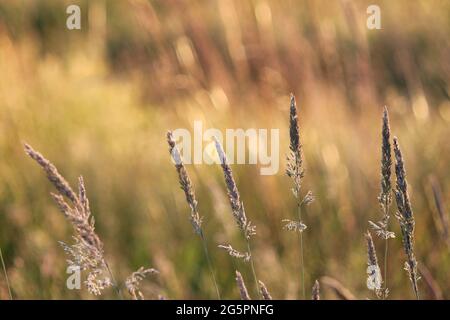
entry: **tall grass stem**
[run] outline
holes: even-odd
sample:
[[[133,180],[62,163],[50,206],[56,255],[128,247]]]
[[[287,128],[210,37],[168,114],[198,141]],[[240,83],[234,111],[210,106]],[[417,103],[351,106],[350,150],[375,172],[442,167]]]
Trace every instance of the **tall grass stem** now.
[[[11,300],[13,300],[12,292],[9,280],[6,269],[1,248],[0,249],[0,258],[2,263],[3,271],[4,269],[4,274],[7,286],[10,299]]]
[[[221,297],[219,289],[216,278],[215,272],[215,268],[213,267],[208,248],[207,247],[206,237],[204,235],[203,231],[201,231],[200,236],[202,242],[205,255],[207,260],[208,266],[215,288],[218,299],[221,300]]]

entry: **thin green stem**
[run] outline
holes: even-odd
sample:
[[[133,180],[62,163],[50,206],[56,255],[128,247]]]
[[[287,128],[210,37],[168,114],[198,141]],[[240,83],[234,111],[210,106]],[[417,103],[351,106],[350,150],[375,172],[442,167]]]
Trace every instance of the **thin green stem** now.
[[[416,281],[412,281],[413,290],[415,294],[416,300],[420,300],[420,299],[417,283],[417,279],[416,277]]]
[[[300,250],[301,276],[302,296],[304,300],[306,298],[305,287],[305,276],[304,259],[303,240],[303,231],[300,231],[299,234]],[[298,216],[299,222],[302,222],[301,205],[300,201],[297,206],[298,208]]]
[[[112,283],[114,290],[115,288],[116,293],[121,301],[122,299],[123,301],[123,297],[120,289],[117,283],[109,266],[106,260],[104,258],[104,262],[108,272],[111,278]]]
[[[247,237],[246,239],[248,252],[250,256],[250,262],[253,275],[257,292],[260,299],[262,299],[262,297],[259,288],[258,280],[257,278],[255,269],[253,260],[253,256],[251,250],[250,240]]]
[[[384,264],[384,290],[383,299],[387,299],[387,294],[386,294],[388,289],[387,284],[387,276],[388,256],[388,244],[389,238],[386,237],[387,233],[389,229],[388,227],[389,219],[389,203],[387,199],[384,204],[384,216],[386,217],[385,226],[385,243]]]
[[[13,300],[13,298],[10,284],[6,269],[6,267],[4,261],[2,252],[0,247],[0,257],[2,264],[6,281],[7,286],[9,294],[10,300]]]
[[[215,274],[215,270],[212,264],[207,246],[206,239],[203,233],[204,232],[200,230],[200,236],[202,243],[205,255],[207,260],[208,266],[211,276],[212,280],[214,284],[217,296],[220,301],[221,299],[221,297]]]
[[[385,292],[386,294],[387,287],[387,268],[388,250],[388,239],[385,239],[385,246],[384,263],[384,282]],[[386,295],[385,293],[384,295],[384,299],[387,299]]]

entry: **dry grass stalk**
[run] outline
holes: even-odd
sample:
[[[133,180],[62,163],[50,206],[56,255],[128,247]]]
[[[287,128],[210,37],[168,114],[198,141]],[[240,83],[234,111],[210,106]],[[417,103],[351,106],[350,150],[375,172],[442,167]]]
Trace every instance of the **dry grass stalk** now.
[[[244,206],[240,198],[240,194],[235,181],[233,175],[231,168],[228,163],[227,159],[221,144],[215,137],[214,139],[216,148],[220,161],[221,166],[223,170],[224,177],[227,189],[227,192],[232,210],[233,215],[239,227],[243,233],[246,239],[250,239],[252,235],[254,235],[256,231],[255,227],[251,225],[251,222],[247,220],[245,211]]]
[[[389,220],[390,216],[389,209],[392,203],[392,199],[391,192],[392,192],[391,177],[392,158],[391,151],[391,130],[389,124],[389,115],[386,107],[384,108],[381,135],[381,190],[378,199],[383,216],[381,220],[377,223],[370,221],[369,222],[371,226],[379,237],[386,240],[386,251],[387,249],[387,240],[391,238],[395,238],[395,234],[388,230]]]
[[[32,147],[25,143],[25,152],[41,166],[45,172],[49,180],[55,187],[58,191],[60,193],[69,199],[73,203],[77,203],[78,199],[75,193],[72,189],[68,183],[59,173],[54,165],[49,161],[43,157],[40,153],[35,151]]]
[[[301,196],[302,179],[304,178],[303,156],[302,151],[302,146],[300,140],[300,132],[298,120],[297,108],[295,98],[293,94],[291,94],[290,101],[290,147],[289,145],[290,151],[287,160],[287,164],[286,173],[293,181],[293,186],[292,191],[294,195],[297,200],[298,206],[303,205],[301,204],[307,205],[311,203],[314,199],[311,191],[308,191],[305,196],[302,200],[300,200]]]
[[[392,198],[391,193],[392,189],[391,182],[391,176],[392,158],[391,154],[390,131],[389,118],[386,106],[383,113],[382,128],[382,136],[381,159],[381,191],[378,199],[383,215],[382,220],[378,222],[378,225],[372,222],[371,224],[377,235],[386,240],[390,238],[395,238],[395,233],[388,231],[388,224],[390,216],[389,209],[392,202]]]
[[[285,224],[284,229],[292,231],[298,232],[299,236],[300,250],[301,282],[303,298],[305,298],[305,275],[303,245],[303,232],[307,227],[302,220],[302,205],[309,205],[314,199],[311,191],[308,191],[305,196],[301,199],[302,180],[304,176],[303,158],[302,151],[302,147],[300,139],[300,133],[297,109],[295,98],[293,94],[290,95],[290,115],[289,119],[290,135],[290,151],[287,158],[287,164],[286,173],[293,181],[293,186],[292,191],[297,203],[297,220],[284,219]]]
[[[396,178],[396,187],[395,194],[398,211],[396,216],[399,221],[402,233],[404,251],[406,252],[407,260],[405,263],[405,268],[408,273],[416,298],[419,299],[418,282],[419,278],[417,270],[417,263],[414,251],[414,234],[415,222],[407,187],[406,173],[404,165],[404,160],[399,146],[398,139],[394,136],[394,150],[396,162],[395,166]]]
[[[382,155],[381,160],[381,191],[378,199],[384,215],[382,220],[387,234],[387,226],[390,215],[389,214],[389,208],[392,202],[392,198],[391,193],[392,189],[391,182],[391,176],[392,158],[391,154],[390,131],[389,118],[386,106],[383,113],[382,130],[382,144],[381,151]]]
[[[264,300],[272,300],[272,297],[269,292],[267,288],[263,282],[259,280],[260,292]]]
[[[240,272],[236,271],[236,282],[239,289],[240,295],[242,300],[251,300],[246,287],[242,276]]]
[[[315,280],[315,282],[312,289],[312,300],[320,300],[320,285],[318,280]]]
[[[375,248],[372,237],[369,231],[365,234],[367,245],[368,258],[367,277],[368,275],[367,281],[367,285],[368,289],[374,291],[379,298],[384,297],[384,290],[382,290],[382,285],[383,281],[382,280],[380,268],[378,264],[378,261]]]
[[[144,300],[144,296],[142,292],[140,290],[140,282],[149,274],[155,274],[160,273],[155,269],[151,268],[149,269],[145,269],[141,266],[137,271],[133,272],[125,281],[125,285],[129,293],[134,300]]]
[[[388,240],[391,238],[396,238],[394,232],[389,231],[389,224],[390,214],[389,209],[392,202],[392,198],[391,194],[392,190],[391,181],[391,173],[392,161],[390,135],[391,137],[388,112],[387,108],[385,106],[382,119],[382,132],[381,155],[381,190],[378,199],[383,216],[381,220],[376,223],[369,221],[369,224],[375,232],[377,236],[385,240],[384,261],[384,287],[382,295],[386,299],[389,291],[387,287],[387,272],[388,250]],[[378,293],[382,292],[378,289],[377,289]]]
[[[338,297],[343,300],[356,300],[356,297],[352,294],[350,290],[349,290],[345,287],[337,280],[331,277],[326,276],[322,276],[320,280],[321,283],[331,288]]]
[[[239,228],[242,232],[247,244],[247,250],[255,284],[256,291],[259,295],[258,281],[252,255],[250,242],[251,236],[256,235],[256,227],[252,225],[250,221],[247,219],[243,203],[240,198],[240,194],[233,176],[231,168],[228,163],[227,158],[220,142],[214,137],[214,140],[217,152],[223,172],[229,200],[233,215]]]
[[[169,151],[175,164],[176,169],[178,173],[179,181],[182,190],[184,191],[186,199],[191,211],[190,220],[196,234],[200,236],[210,272],[212,280],[213,281],[218,299],[220,299],[220,292],[216,280],[214,267],[211,261],[204,233],[202,229],[202,218],[198,211],[198,203],[195,196],[195,192],[179,151],[174,140],[172,132],[168,131],[167,134],[167,140],[169,147]]]
[[[95,224],[94,219],[91,215],[83,179],[79,176],[78,187],[78,196],[73,190],[67,182],[59,173],[53,164],[30,146],[25,143],[25,152],[41,166],[47,175],[48,179],[56,188],[59,194],[51,193],[52,197],[65,217],[72,225],[75,232],[74,239],[75,243],[71,245],[61,244],[69,257],[67,261],[70,267],[80,269],[88,272],[87,278],[84,282],[89,292],[95,295],[100,295],[104,289],[114,286],[120,296],[118,288],[114,280],[104,256],[103,244],[95,232]],[[67,203],[64,197],[68,199],[71,204]]]
[[[198,203],[196,199],[192,184],[185,167],[178,149],[176,146],[172,133],[169,131],[167,134],[167,141],[169,145],[169,151],[175,164],[176,169],[178,173],[180,186],[184,193],[191,210],[190,220],[193,226],[194,230],[197,234],[201,235],[202,231],[201,224],[202,226],[202,219],[199,214],[198,209]]]

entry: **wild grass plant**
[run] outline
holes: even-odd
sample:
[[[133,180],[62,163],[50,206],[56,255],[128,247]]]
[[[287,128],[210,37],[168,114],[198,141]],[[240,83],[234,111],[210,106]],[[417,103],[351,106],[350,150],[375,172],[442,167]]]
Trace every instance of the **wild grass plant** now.
[[[83,178],[80,176],[78,180],[78,194],[73,190],[54,165],[41,154],[33,149],[30,145],[25,144],[25,152],[40,165],[46,174],[48,179],[59,193],[50,193],[53,199],[61,212],[74,229],[73,243],[69,245],[61,241],[60,243],[68,257],[67,261],[69,268],[76,269],[87,273],[86,278],[83,282],[89,292],[94,295],[101,295],[106,288],[113,287],[117,294],[118,298],[123,299],[122,291],[115,279],[111,269],[105,257],[104,247],[102,242],[95,231],[95,221],[91,213],[90,207]],[[126,281],[126,286],[133,299],[144,299],[143,295],[139,290],[139,283],[148,273],[157,273],[156,269],[144,269],[142,266],[138,271],[131,274]],[[66,198],[70,203],[66,202]]]

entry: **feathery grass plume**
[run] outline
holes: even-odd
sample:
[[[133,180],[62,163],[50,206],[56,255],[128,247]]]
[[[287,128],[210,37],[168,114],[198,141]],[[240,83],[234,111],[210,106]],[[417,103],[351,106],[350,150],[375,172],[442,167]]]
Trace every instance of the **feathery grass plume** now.
[[[6,268],[2,252],[1,247],[0,250],[0,261],[1,259],[2,266],[4,273],[6,283],[9,295],[10,300],[13,300],[12,292]]]
[[[79,194],[77,195],[66,181],[59,173],[53,164],[30,146],[25,143],[25,152],[41,166],[47,175],[48,179],[56,188],[59,194],[51,193],[52,197],[65,217],[72,225],[74,229],[74,244],[70,245],[60,242],[64,250],[69,256],[68,262],[69,268],[73,269],[77,268],[88,272],[86,279],[84,283],[91,294],[99,295],[108,287],[113,286],[120,298],[121,293],[114,279],[111,271],[105,259],[104,254],[103,244],[95,232],[95,223],[90,210],[83,179],[80,177],[78,183]],[[65,197],[70,201],[70,204],[66,202]]]
[[[183,191],[184,191],[186,199],[190,207],[191,211],[190,219],[194,229],[195,233],[200,235],[202,232],[201,224],[202,226],[202,219],[199,214],[198,209],[198,205],[192,185],[191,181],[187,173],[186,169],[182,160],[181,155],[177,147],[173,138],[172,132],[168,131],[167,134],[167,141],[169,145],[169,151],[175,163],[175,166],[178,173],[180,186]]]
[[[395,233],[388,230],[390,216],[389,209],[392,202],[392,198],[391,193],[392,189],[391,182],[391,173],[392,161],[391,150],[389,117],[387,107],[385,106],[382,119],[382,127],[381,160],[381,190],[378,199],[383,216],[381,220],[376,223],[369,221],[369,223],[372,228],[379,237],[385,240],[384,261],[384,291],[383,296],[387,297],[388,292],[387,283],[387,271],[388,249],[388,240],[391,238],[395,238]],[[380,290],[376,289],[380,292]]]
[[[392,161],[391,152],[390,133],[390,129],[388,111],[386,106],[383,113],[382,129],[381,166],[381,191],[379,197],[379,201],[382,208],[385,214],[383,219],[386,223],[389,218],[389,213],[388,209],[392,201],[391,192],[392,189],[391,184],[391,173]]]
[[[442,236],[447,245],[450,245],[449,230],[449,225],[448,216],[445,210],[445,206],[443,198],[441,189],[437,179],[433,176],[430,176],[429,180],[431,185],[433,196],[436,208],[438,213],[441,229]]]
[[[251,257],[249,253],[247,252],[245,252],[243,253],[237,250],[235,250],[230,244],[228,245],[218,245],[218,247],[227,251],[230,256],[240,259],[243,259],[244,262],[249,262]]]
[[[300,198],[301,186],[302,180],[304,176],[303,160],[302,151],[302,146],[300,142],[299,126],[298,119],[296,103],[295,98],[293,94],[291,94],[290,99],[290,117],[289,121],[290,125],[290,146],[289,144],[290,151],[287,158],[287,164],[286,173],[289,177],[293,179],[293,186],[292,191],[295,197],[298,199]],[[309,197],[312,195],[308,191]]]
[[[405,170],[403,156],[399,146],[398,139],[394,136],[394,150],[396,162],[395,164],[396,180],[396,187],[395,194],[398,211],[395,215],[399,221],[401,229],[403,241],[403,246],[408,260],[405,263],[405,268],[408,273],[416,298],[419,299],[418,282],[419,278],[417,270],[417,263],[414,251],[414,234],[415,222],[413,213],[407,188],[406,172]]]
[[[35,151],[29,144],[25,144],[25,152],[41,166],[47,175],[47,177],[51,183],[55,186],[59,193],[67,197],[74,204],[78,202],[77,196],[68,183],[59,173],[55,166],[49,161],[43,157],[40,153]]]
[[[240,195],[235,181],[233,175],[231,168],[228,163],[227,159],[221,144],[214,136],[215,145],[220,161],[221,166],[223,170],[228,195],[233,215],[239,227],[243,233],[246,239],[250,239],[252,235],[254,235],[256,231],[255,227],[251,225],[251,222],[247,220],[245,211],[244,206],[240,199]]]
[[[320,278],[320,282],[325,285],[331,288],[338,297],[343,300],[356,300],[356,298],[354,294],[348,289],[342,285],[339,281],[331,277],[327,276],[324,276]]]
[[[272,300],[272,297],[269,292],[267,288],[263,282],[259,280],[260,292],[264,300]]]
[[[367,265],[368,263],[367,270],[367,288],[375,292],[378,298],[382,298],[383,296],[382,284],[382,280],[380,268],[378,264],[378,260],[376,254],[376,252],[372,237],[368,230],[365,236],[367,243],[368,260]]]
[[[290,101],[290,115],[289,120],[290,146],[289,144],[290,151],[287,158],[287,164],[286,173],[293,181],[292,191],[297,203],[297,217],[298,221],[288,219],[284,219],[285,224],[284,229],[291,231],[295,231],[299,233],[301,279],[302,293],[304,299],[305,297],[305,277],[303,241],[303,232],[307,227],[302,220],[302,205],[309,205],[314,199],[311,191],[308,191],[305,196],[301,200],[301,193],[302,181],[304,174],[302,147],[300,139],[300,134],[297,109],[295,98],[291,92]]]
[[[259,290],[258,279],[256,275],[256,271],[254,265],[250,242],[251,236],[256,235],[256,227],[252,225],[250,221],[247,219],[243,203],[240,198],[240,195],[230,167],[227,160],[225,153],[220,143],[215,136],[213,138],[223,172],[229,200],[233,215],[239,228],[242,232],[247,244],[247,250],[252,271],[255,283],[256,292],[259,294]]]
[[[320,300],[320,285],[318,280],[315,280],[315,282],[312,289],[312,300]]]
[[[178,173],[179,181],[181,188],[185,194],[186,200],[191,210],[190,220],[196,234],[200,236],[207,261],[212,280],[213,281],[218,299],[221,298],[215,275],[215,271],[212,263],[210,257],[206,242],[206,238],[202,229],[202,219],[198,211],[198,203],[196,199],[194,190],[190,179],[181,157],[181,155],[177,147],[171,131],[167,131],[167,140],[169,147],[169,151],[175,164],[175,167]]]
[[[149,274],[155,274],[160,273],[155,269],[151,268],[147,269],[144,269],[144,267],[140,267],[137,271],[133,272],[125,281],[125,285],[129,293],[134,300],[144,300],[144,296],[142,292],[140,290],[140,282]]]
[[[246,287],[242,276],[240,272],[238,271],[236,271],[236,282],[239,289],[240,295],[242,300],[251,300]]]
[[[370,221],[369,222],[371,226],[379,237],[386,240],[386,251],[387,249],[387,240],[390,238],[395,238],[395,234],[388,230],[388,224],[390,217],[389,209],[392,202],[392,198],[391,193],[392,189],[391,182],[391,176],[392,158],[391,154],[390,131],[389,118],[387,108],[386,106],[384,109],[382,121],[382,133],[381,156],[381,190],[378,199],[383,216],[381,221],[377,223]]]

